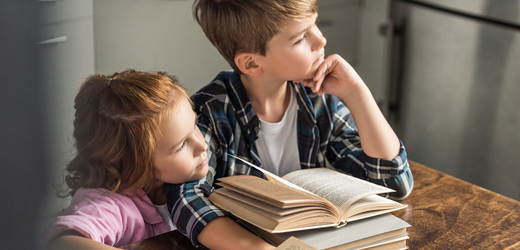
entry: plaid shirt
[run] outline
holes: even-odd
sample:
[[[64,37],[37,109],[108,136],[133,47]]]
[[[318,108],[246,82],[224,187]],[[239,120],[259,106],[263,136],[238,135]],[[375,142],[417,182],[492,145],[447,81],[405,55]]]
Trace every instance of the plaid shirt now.
[[[198,125],[208,145],[209,171],[206,179],[183,184],[170,184],[167,189],[168,202],[174,224],[184,234],[197,246],[197,236],[208,222],[227,213],[213,206],[207,198],[212,191],[216,178],[243,174],[259,176],[265,178],[261,172],[230,156],[231,155],[244,159],[258,166],[262,166],[255,143],[260,130],[260,121],[253,109],[239,76],[231,71],[223,71],[210,83],[192,96],[199,121]],[[357,130],[350,112],[340,99],[326,93],[319,96],[301,84],[289,82],[296,94],[298,106],[297,132],[299,156],[302,169],[326,167],[397,190],[392,195],[397,198],[407,197],[413,186],[413,179],[408,164],[404,147],[401,142],[400,154],[391,161],[369,157],[362,150]]]

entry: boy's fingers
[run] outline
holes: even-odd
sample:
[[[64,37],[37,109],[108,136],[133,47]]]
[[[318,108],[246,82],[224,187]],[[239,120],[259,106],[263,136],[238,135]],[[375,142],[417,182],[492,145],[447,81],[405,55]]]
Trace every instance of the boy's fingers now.
[[[321,91],[321,87],[324,80],[324,77],[320,78],[316,81],[314,85],[315,85],[313,89],[313,93],[314,91],[315,93]]]
[[[322,93],[321,88],[322,84],[326,77],[328,73],[331,66],[332,62],[329,58],[331,57],[327,58],[326,58],[324,62],[321,64],[316,73],[314,78],[313,79],[315,82],[315,86],[313,90],[314,92],[318,92],[321,91]]]
[[[310,79],[306,79],[304,80],[295,80],[294,82],[298,83],[302,83],[305,87],[311,87],[312,89],[312,82],[314,82]]]

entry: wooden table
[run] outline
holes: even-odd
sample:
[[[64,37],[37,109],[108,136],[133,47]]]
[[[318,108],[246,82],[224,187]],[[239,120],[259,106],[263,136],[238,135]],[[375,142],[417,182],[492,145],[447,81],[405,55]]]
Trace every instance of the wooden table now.
[[[410,165],[414,178],[414,191],[401,203],[408,204],[408,208],[392,213],[413,225],[408,230],[410,238],[406,244],[411,249],[520,249],[520,202],[427,167],[416,162],[410,161]],[[174,231],[128,245],[125,249],[138,250],[152,249],[156,250],[169,249],[189,250],[194,249],[189,240],[177,231]]]
[[[410,238],[407,244],[410,249],[520,249],[520,202],[472,184],[417,163],[410,162],[412,173],[414,177],[414,189],[410,195],[401,202],[408,204],[407,209],[392,213],[413,225],[408,231]]]

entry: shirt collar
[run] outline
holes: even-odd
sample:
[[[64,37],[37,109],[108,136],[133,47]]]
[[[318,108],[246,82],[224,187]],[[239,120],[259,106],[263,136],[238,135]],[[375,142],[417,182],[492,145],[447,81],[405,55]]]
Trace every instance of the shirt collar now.
[[[242,130],[246,132],[247,138],[249,143],[252,144],[257,140],[260,127],[260,121],[258,117],[253,109],[243,84],[241,81],[240,77],[237,73],[233,73],[232,75],[226,83],[227,87],[229,91],[228,95],[233,106],[236,110],[235,112],[238,124],[239,124]]]

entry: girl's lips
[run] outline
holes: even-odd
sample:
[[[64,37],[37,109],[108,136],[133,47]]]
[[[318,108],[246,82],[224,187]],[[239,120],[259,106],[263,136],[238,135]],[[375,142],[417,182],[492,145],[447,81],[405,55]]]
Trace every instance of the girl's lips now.
[[[205,166],[208,162],[208,159],[209,158],[205,157],[201,164],[200,164],[196,167],[198,168]]]

